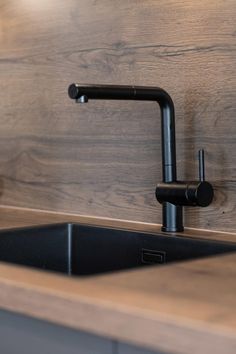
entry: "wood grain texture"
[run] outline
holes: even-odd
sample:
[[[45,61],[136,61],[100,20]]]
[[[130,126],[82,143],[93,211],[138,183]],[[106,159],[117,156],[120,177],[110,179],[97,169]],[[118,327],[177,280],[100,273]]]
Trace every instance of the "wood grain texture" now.
[[[66,212],[155,223],[161,223],[161,208],[155,199],[155,184],[161,179],[160,118],[158,107],[155,103],[90,101],[89,105],[77,106],[67,97],[67,87],[72,82],[110,83],[115,84],[155,85],[165,88],[172,95],[176,108],[178,177],[193,179],[197,176],[197,149],[206,148],[206,175],[215,187],[215,199],[213,204],[206,209],[188,208],[185,213],[185,224],[190,227],[230,231],[236,231],[236,126],[235,122],[236,110],[235,100],[236,90],[236,34],[235,30],[236,4],[234,0],[203,1],[179,0],[116,1],[74,0],[30,1],[0,0],[0,77],[2,86],[0,92],[1,129],[0,134],[0,172],[1,204]]]
[[[188,262],[175,266],[142,270],[91,278],[86,280],[79,280],[24,268],[0,264],[0,308],[75,329],[90,332],[101,336],[166,353],[185,354],[193,353],[200,354],[234,354],[236,346],[235,325],[235,281],[235,255],[231,255],[198,261]],[[194,296],[196,289],[201,289],[201,295]],[[225,267],[224,272],[217,272]]]
[[[32,209],[0,206],[0,230],[7,229],[27,227],[42,225],[68,223],[77,223],[87,225],[101,226],[111,228],[121,229],[135,231],[139,231],[158,235],[161,231],[161,225],[117,219],[96,217],[86,215],[70,214],[55,212],[48,212],[41,210],[36,210]],[[236,233],[219,232],[221,231],[202,230],[186,228],[184,233],[175,233],[175,235],[186,237],[191,237],[195,238],[228,242],[235,242]],[[168,235],[173,235],[173,233],[165,233]]]

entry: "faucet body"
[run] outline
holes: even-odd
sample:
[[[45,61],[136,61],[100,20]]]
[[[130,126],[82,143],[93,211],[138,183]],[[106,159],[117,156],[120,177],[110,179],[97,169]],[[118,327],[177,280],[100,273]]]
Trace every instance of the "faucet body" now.
[[[204,206],[209,205],[213,197],[213,190],[210,184],[204,181],[187,183],[177,181],[176,152],[175,129],[175,114],[173,101],[168,93],[164,90],[158,87],[128,86],[106,85],[71,84],[68,89],[69,97],[79,103],[86,103],[90,99],[121,100],[155,101],[159,104],[161,113],[162,158],[162,183],[157,186],[156,193],[157,200],[162,204],[163,210],[163,221],[162,231],[177,232],[183,231],[183,224],[182,205],[197,205]]]

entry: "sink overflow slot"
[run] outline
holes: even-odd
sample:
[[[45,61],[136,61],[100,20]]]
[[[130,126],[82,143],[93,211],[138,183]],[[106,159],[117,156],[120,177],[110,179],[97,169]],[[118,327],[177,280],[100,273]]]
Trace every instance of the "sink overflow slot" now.
[[[166,253],[167,252],[154,250],[142,249],[142,263],[145,264],[162,264],[166,262]]]

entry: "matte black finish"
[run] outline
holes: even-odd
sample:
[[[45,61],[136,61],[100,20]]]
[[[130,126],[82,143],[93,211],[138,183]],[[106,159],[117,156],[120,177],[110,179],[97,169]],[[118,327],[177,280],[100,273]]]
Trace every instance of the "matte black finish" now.
[[[166,91],[158,87],[127,86],[115,85],[103,85],[71,84],[68,89],[68,93],[70,98],[75,100],[80,103],[88,102],[91,99],[121,100],[157,101],[159,103],[161,111],[162,121],[162,147],[163,169],[163,181],[167,182],[176,181],[176,162],[175,139],[175,124],[174,105],[172,99]]]
[[[162,218],[162,231],[167,232],[174,232],[179,231],[177,232],[182,232],[184,231],[183,220],[183,210],[182,206],[177,206],[167,201],[163,201],[162,204],[162,211],[163,209]]]
[[[198,206],[205,207],[209,205],[212,201],[213,197],[213,189],[210,183],[205,181],[201,182],[177,182],[168,184],[166,183],[158,183],[156,190],[156,196],[157,200],[161,203],[168,201],[169,202],[177,205],[188,206]]]
[[[205,163],[204,150],[202,149],[200,150],[199,151],[199,156],[198,154],[199,162],[199,181],[205,181]]]
[[[158,201],[163,204],[163,224],[162,231],[176,232],[184,230],[182,212],[182,206],[186,205],[197,206],[206,206],[210,204],[213,198],[213,188],[208,182],[204,182],[204,150],[199,151],[199,175],[201,183],[197,182],[190,183],[184,182],[177,182],[176,153],[175,128],[175,115],[173,102],[169,94],[164,90],[158,87],[125,86],[113,85],[93,85],[72,83],[68,89],[68,94],[70,98],[75,100],[80,103],[84,103],[91,99],[124,100],[155,101],[159,104],[161,111],[162,150],[162,165],[163,183],[158,185],[156,189],[156,196]]]
[[[231,252],[236,252],[236,243],[208,241],[191,238],[165,235],[155,235],[147,233],[122,230],[76,224],[61,224],[17,229],[8,231],[0,231],[0,261],[8,262],[50,271],[54,271],[72,275],[82,276],[133,268],[156,264],[160,266],[167,263],[181,261]]]

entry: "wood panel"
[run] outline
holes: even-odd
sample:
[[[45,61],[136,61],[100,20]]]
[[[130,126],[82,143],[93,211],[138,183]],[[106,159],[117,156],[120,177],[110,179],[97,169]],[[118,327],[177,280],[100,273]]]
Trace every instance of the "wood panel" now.
[[[161,208],[155,199],[155,185],[161,178],[160,129],[160,115],[156,103],[92,101],[84,106],[75,105],[67,96],[67,87],[73,81],[96,83],[155,85],[165,88],[172,96],[176,106],[177,156],[179,178],[195,178],[197,171],[197,149],[206,148],[206,175],[215,187],[215,199],[213,204],[205,209],[188,208],[185,214],[185,225],[197,228],[231,231],[236,231],[236,166],[236,106],[235,102],[236,86],[236,34],[235,30],[236,4],[234,0],[203,1],[179,0],[142,1],[88,0],[55,0],[49,1],[17,0],[0,0],[0,75],[2,87],[0,93],[1,126],[0,137],[0,168],[1,204],[98,216],[161,223]]]

